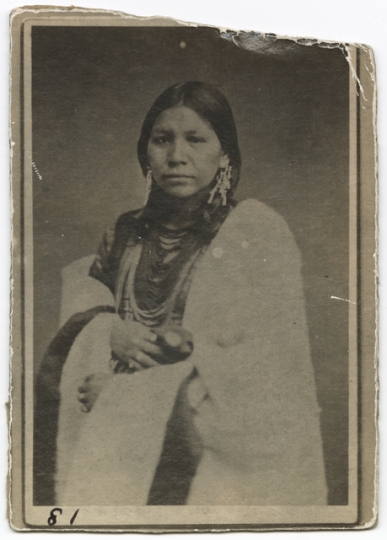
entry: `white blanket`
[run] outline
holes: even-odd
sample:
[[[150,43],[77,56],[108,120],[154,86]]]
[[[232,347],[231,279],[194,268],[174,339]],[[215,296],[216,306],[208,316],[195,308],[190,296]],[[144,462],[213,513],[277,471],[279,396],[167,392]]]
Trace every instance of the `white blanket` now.
[[[193,420],[203,446],[203,455],[189,494],[188,504],[326,505],[326,488],[319,417],[313,369],[311,364],[301,276],[301,258],[293,237],[283,219],[262,203],[250,200],[239,204],[227,219],[206,253],[194,277],[187,303],[183,324],[194,335],[194,351],[189,360],[175,365],[153,368],[134,375],[117,375],[101,394],[81,429],[64,491],[57,503],[75,505],[138,505],[145,504],[161,451],[166,426],[180,386],[195,366],[200,376],[188,386],[188,397],[193,408]],[[104,356],[109,331],[100,314],[79,336],[70,354],[76,364],[76,356],[90,355],[88,342],[94,339]]]

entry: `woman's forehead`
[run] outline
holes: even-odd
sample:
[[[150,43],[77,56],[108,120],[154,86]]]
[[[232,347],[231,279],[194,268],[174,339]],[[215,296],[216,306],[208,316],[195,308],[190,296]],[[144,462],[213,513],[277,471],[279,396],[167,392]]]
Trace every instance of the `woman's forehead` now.
[[[192,109],[183,105],[179,105],[165,110],[157,117],[152,130],[162,131],[166,130],[171,131],[194,131],[205,130],[214,132],[211,124]]]

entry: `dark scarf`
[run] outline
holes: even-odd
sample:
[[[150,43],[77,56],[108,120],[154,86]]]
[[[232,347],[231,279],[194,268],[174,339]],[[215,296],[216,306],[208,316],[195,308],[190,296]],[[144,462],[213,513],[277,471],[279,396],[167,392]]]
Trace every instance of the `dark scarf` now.
[[[191,196],[186,198],[177,198],[168,194],[153,181],[148,201],[139,220],[139,225],[142,229],[138,231],[144,235],[151,228],[157,227],[161,224],[172,223],[182,215],[191,223],[190,228],[202,237],[203,243],[209,243],[216,234],[225,219],[229,213],[230,209],[236,207],[236,201],[232,199],[227,200],[227,204],[224,207],[221,203],[221,198],[219,194],[215,195],[213,202],[208,204],[210,193],[216,183],[215,179],[210,185],[200,190]]]

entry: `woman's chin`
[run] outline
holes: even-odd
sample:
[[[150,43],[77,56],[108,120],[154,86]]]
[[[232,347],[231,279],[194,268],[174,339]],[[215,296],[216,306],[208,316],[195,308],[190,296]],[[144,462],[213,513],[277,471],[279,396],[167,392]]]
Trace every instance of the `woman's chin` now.
[[[178,199],[184,199],[193,196],[198,190],[193,188],[189,186],[175,186],[177,187],[170,188],[166,190],[165,190],[167,194]]]

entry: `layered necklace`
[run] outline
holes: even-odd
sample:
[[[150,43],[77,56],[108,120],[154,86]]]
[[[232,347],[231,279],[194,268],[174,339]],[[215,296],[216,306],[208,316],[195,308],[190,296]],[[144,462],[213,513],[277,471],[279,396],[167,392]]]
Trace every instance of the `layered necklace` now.
[[[160,225],[151,231],[143,241],[132,248],[127,267],[127,276],[123,286],[120,313],[123,318],[131,318],[150,327],[159,326],[170,321],[180,325],[184,312],[185,302],[191,280],[193,267],[205,250],[205,243],[192,227],[188,227],[181,229],[173,229]]]

